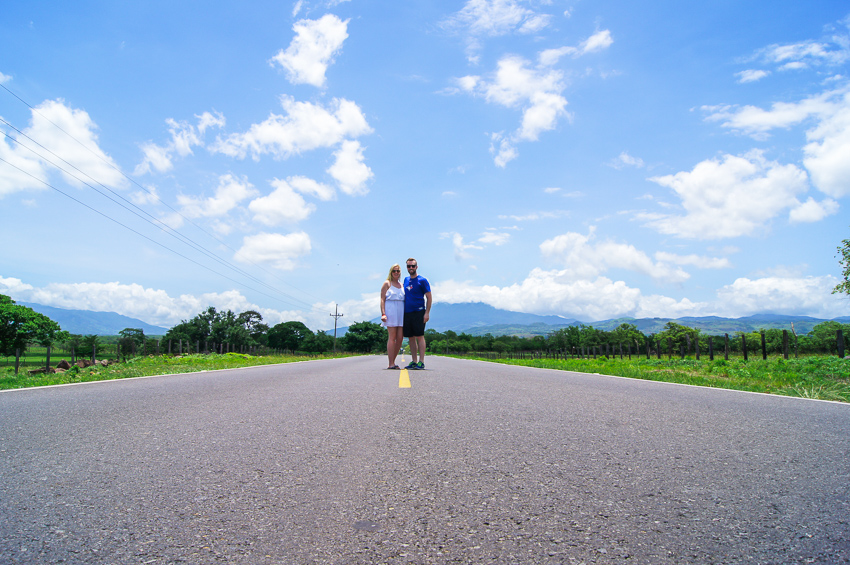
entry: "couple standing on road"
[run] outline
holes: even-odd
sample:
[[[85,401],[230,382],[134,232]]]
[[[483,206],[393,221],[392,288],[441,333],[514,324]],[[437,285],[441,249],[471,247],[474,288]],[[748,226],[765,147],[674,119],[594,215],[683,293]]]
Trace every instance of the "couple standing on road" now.
[[[425,369],[424,360],[426,345],[424,336],[425,325],[428,321],[432,302],[431,288],[428,280],[417,274],[418,262],[410,257],[406,263],[408,275],[401,283],[400,278],[401,270],[399,264],[393,265],[381,289],[381,314],[382,325],[388,328],[387,352],[389,361],[388,369],[399,369],[395,362],[404,337],[409,338],[409,342],[412,362],[404,368],[411,369]]]

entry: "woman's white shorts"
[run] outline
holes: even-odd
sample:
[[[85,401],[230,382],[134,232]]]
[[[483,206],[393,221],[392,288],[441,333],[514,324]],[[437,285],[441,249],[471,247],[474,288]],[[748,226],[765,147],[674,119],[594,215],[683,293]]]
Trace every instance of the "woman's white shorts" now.
[[[387,322],[380,324],[385,327],[403,327],[404,311],[404,300],[387,300],[385,303],[385,311],[387,318]]]

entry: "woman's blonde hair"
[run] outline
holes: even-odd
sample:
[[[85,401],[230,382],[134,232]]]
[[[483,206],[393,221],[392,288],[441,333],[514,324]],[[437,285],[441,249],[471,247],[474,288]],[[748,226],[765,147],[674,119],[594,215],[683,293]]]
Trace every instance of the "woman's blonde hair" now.
[[[393,279],[392,273],[395,268],[399,268],[399,273],[401,271],[400,266],[397,262],[396,264],[392,265],[389,271],[388,276],[386,280],[392,283]]]

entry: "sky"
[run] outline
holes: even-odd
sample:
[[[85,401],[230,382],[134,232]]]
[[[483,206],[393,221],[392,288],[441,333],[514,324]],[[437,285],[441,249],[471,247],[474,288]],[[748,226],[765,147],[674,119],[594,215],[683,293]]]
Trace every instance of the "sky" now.
[[[269,325],[298,319],[314,330],[333,328],[335,311],[343,325],[379,317],[379,290],[392,265],[413,256],[431,285],[435,303],[483,302],[502,309],[591,321],[622,317],[746,316],[764,312],[831,318],[850,315],[850,296],[831,294],[841,275],[836,249],[850,234],[850,8],[844,0],[718,2],[553,0],[209,2],[152,0],[144,2],[6,0],[0,25],[0,292],[20,302],[119,313],[167,328],[206,309],[258,310]]]

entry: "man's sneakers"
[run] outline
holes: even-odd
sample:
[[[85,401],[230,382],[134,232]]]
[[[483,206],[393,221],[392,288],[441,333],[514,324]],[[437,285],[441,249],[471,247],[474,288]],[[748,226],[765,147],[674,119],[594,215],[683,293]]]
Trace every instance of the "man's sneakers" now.
[[[412,361],[404,368],[409,370],[412,369],[417,369],[417,363],[413,361]]]
[[[405,368],[409,370],[424,370],[425,368],[424,363],[420,361],[419,363],[411,361]]]
[[[420,362],[417,363],[415,368],[418,370],[424,370],[425,368],[424,363],[420,361]]]

